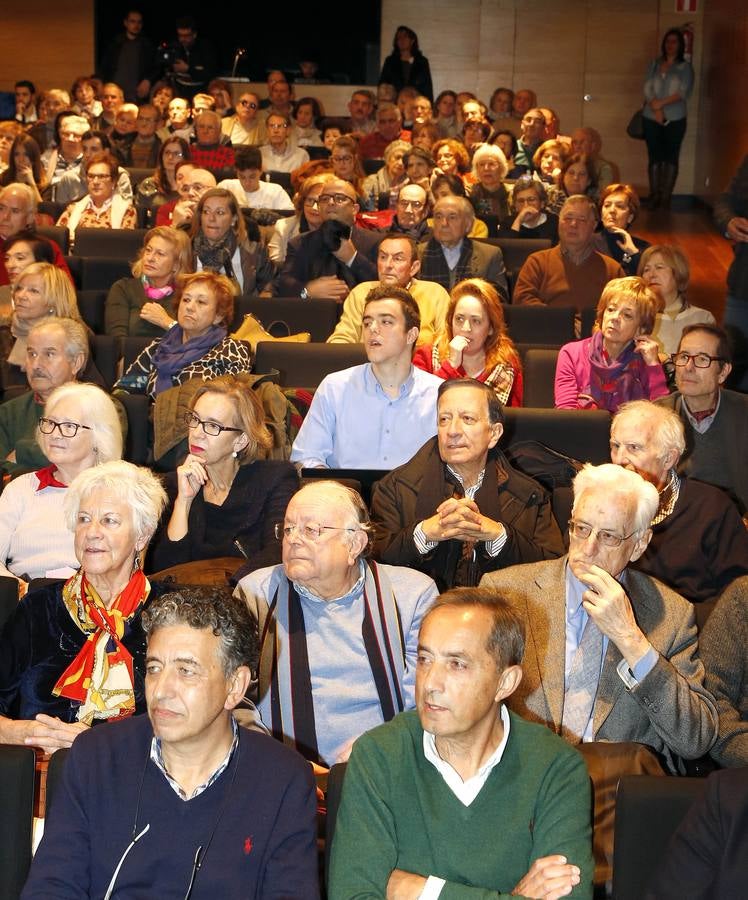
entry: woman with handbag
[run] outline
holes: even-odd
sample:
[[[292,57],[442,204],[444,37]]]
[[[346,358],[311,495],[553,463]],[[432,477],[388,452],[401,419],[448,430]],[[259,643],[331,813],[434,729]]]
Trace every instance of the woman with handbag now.
[[[661,55],[650,63],[644,84],[645,104],[642,111],[645,141],[647,145],[650,190],[649,205],[651,209],[668,208],[677,177],[680,148],[686,131],[686,103],[692,91],[694,74],[691,64],[685,60],[685,42],[682,32],[677,29],[670,29],[664,36],[661,47]]]

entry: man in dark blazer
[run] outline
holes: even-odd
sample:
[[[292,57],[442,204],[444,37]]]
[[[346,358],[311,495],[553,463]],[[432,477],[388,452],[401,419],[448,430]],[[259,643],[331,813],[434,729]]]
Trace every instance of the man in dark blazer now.
[[[419,245],[418,252],[421,263],[421,279],[438,283],[449,292],[457,282],[470,278],[482,278],[491,283],[497,291],[502,302],[509,302],[509,294],[503,257],[500,248],[468,238],[474,223],[475,213],[472,204],[464,197],[447,196],[438,200],[434,206],[433,221],[433,237]]]
[[[381,234],[359,228],[354,224],[359,208],[355,188],[348,182],[337,178],[325,184],[317,202],[323,222],[318,229],[297,236],[289,242],[285,261],[274,286],[276,296],[300,297],[304,299],[335,298],[341,303],[352,289],[361,282],[377,280],[376,258]]]
[[[563,551],[561,535],[552,513],[550,498],[539,483],[515,469],[496,446],[503,432],[503,409],[491,387],[476,380],[467,378],[443,381],[439,389],[437,409],[437,437],[428,440],[408,462],[392,471],[375,485],[372,500],[372,516],[376,529],[374,556],[386,563],[419,569],[434,578],[440,588],[475,585],[484,573],[497,568],[559,556]]]
[[[658,503],[657,489],[635,473],[609,464],[596,467],[587,465],[575,479],[568,557],[489,573],[480,584],[495,589],[525,616],[528,633],[523,682],[511,701],[514,709],[525,717],[544,723],[574,743],[591,740],[613,742],[632,741],[647,745],[664,756],[671,771],[678,771],[676,756],[692,760],[706,754],[717,736],[717,714],[713,699],[704,686],[704,668],[697,654],[697,632],[692,605],[652,577],[627,567],[644,552],[651,536],[650,524]],[[593,681],[585,716],[576,716],[575,730],[568,724],[585,704],[579,693],[570,693],[577,650],[586,655]],[[584,635],[589,622],[600,632],[595,658]]]

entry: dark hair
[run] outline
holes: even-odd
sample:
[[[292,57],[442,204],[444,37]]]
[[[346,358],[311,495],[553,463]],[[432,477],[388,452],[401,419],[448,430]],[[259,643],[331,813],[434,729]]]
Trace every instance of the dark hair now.
[[[7,240],[4,247],[4,253],[8,253],[13,246],[18,243],[23,242],[30,246],[35,262],[42,262],[54,265],[55,260],[53,248],[51,242],[33,231],[21,231]]]
[[[518,212],[515,203],[515,199],[520,191],[534,190],[544,209],[547,203],[547,192],[544,184],[529,173],[524,173],[515,181],[511,201],[511,206],[514,212]]]
[[[102,150],[107,150],[111,149],[111,143],[109,137],[105,132],[100,130],[91,129],[82,134],[82,142],[97,138],[101,144]]]
[[[315,97],[305,96],[294,103],[294,116],[297,114],[298,110],[301,106],[312,106],[313,122],[314,127],[318,127],[318,123],[322,116],[322,110],[319,102]],[[365,91],[358,91],[354,94],[365,93],[369,93]]]
[[[25,133],[17,135],[14,139],[9,152],[9,160],[7,169],[0,177],[0,185],[5,186],[19,181],[15,161],[15,153],[21,146],[29,158],[34,180],[39,190],[44,190],[47,184],[46,173],[41,161],[41,153],[38,143],[31,135]]]
[[[514,91],[509,88],[500,86],[495,89],[492,93],[488,105],[491,110],[493,103],[497,95],[504,93],[510,95],[512,103],[514,98]]]
[[[239,145],[235,151],[235,170],[257,169],[262,170],[262,155],[259,147],[254,145]]]
[[[449,174],[440,174],[431,182],[431,191],[432,195],[436,196],[436,190],[443,185],[447,185],[450,191],[453,195],[465,198],[466,194],[464,183],[462,179],[457,176]]]
[[[683,33],[679,28],[672,28],[667,31],[663,37],[661,45],[661,58],[666,60],[666,54],[665,45],[667,40],[670,35],[675,35],[678,39],[678,52],[676,56],[676,61],[680,62],[684,61],[686,47],[685,40]]]
[[[182,153],[182,158],[174,167],[175,178],[178,166],[184,163],[191,163],[191,145],[183,138],[175,135],[171,135],[163,141],[159,149],[158,156],[158,162],[153,176],[157,184],[160,191],[165,194],[170,194],[172,190],[164,164],[164,155],[166,147],[174,143],[178,143]]]
[[[175,24],[175,29],[188,29],[195,32],[197,30],[195,17],[191,15],[184,15],[177,18]]]
[[[686,325],[682,330],[678,346],[680,348],[683,338],[689,334],[695,332],[703,332],[712,336],[716,339],[718,343],[716,356],[725,363],[732,364],[733,358],[731,343],[728,335],[725,329],[715,324],[707,323],[697,323]]]
[[[411,50],[414,57],[417,55],[422,54],[419,47],[417,34],[410,28],[403,25],[399,25],[396,30],[393,39],[393,54],[398,55],[399,53],[399,49],[397,45],[397,38],[399,33],[404,32],[413,42]]]
[[[440,92],[435,101],[433,105],[435,111],[441,101],[445,96],[451,96],[456,102],[457,98],[457,93],[452,90],[445,90]]]
[[[372,302],[387,300],[399,301],[405,321],[405,330],[407,331],[414,327],[420,329],[421,322],[420,309],[410,292],[403,288],[396,286],[385,286],[379,285],[370,290],[364,301],[364,313],[367,306]]]
[[[26,88],[30,91],[32,95],[36,94],[36,89],[34,84],[29,80],[19,80],[14,84],[14,88]]]
[[[416,146],[403,155],[403,163],[407,170],[408,162],[413,158],[419,158],[423,160],[433,169],[436,165],[433,156],[423,148]]]
[[[479,121],[469,120],[463,123],[461,131],[463,142],[467,131],[471,128],[480,128],[482,135],[482,141],[486,143],[491,133],[491,126],[487,121],[483,120]]]
[[[257,671],[259,655],[258,623],[243,601],[233,597],[229,589],[218,586],[181,588],[158,597],[142,613],[142,625],[148,639],[160,628],[183,625],[199,630],[208,629],[220,640],[220,660],[224,674],[228,678],[241,666],[248,666],[254,677]]]
[[[510,138],[512,149],[510,154],[512,159],[517,154],[518,146],[517,137],[510,131],[502,129],[495,132],[491,138],[491,143],[495,145],[497,144],[497,138],[500,136],[506,136]]]
[[[491,625],[486,644],[487,652],[493,657],[499,672],[513,665],[521,665],[523,659],[525,646],[525,624],[519,613],[494,589],[477,587],[461,587],[449,590],[441,594],[423,618],[421,628],[429,617],[441,608],[448,607],[460,609],[466,607],[476,607],[486,610],[491,617]]]
[[[54,133],[57,144],[59,145],[61,140],[60,135],[60,130],[62,119],[69,117],[74,117],[81,118],[80,114],[73,109],[68,108],[68,109],[63,110],[56,115],[54,123]]]
[[[488,416],[490,424],[504,424],[504,413],[503,406],[492,387],[473,378],[465,377],[463,378],[451,379],[443,381],[438,388],[437,399],[437,405],[444,394],[451,390],[463,387],[469,387],[476,388],[484,392],[487,402]]]
[[[417,242],[412,237],[405,233],[391,231],[384,234],[379,242],[380,247],[384,241],[393,240],[406,241],[409,245],[411,256],[411,261],[417,260]]]
[[[586,193],[592,190],[596,187],[596,173],[592,159],[588,155],[582,154],[572,154],[562,163],[557,183],[564,195],[568,197],[564,183],[565,177],[570,167],[578,163],[584,165],[588,175],[589,183],[586,189]]]

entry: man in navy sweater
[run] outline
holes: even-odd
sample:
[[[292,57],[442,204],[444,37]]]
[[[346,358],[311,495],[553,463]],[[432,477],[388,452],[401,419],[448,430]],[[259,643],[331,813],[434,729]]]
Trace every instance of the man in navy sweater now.
[[[245,606],[218,589],[190,589],[161,596],[142,615],[148,641],[146,664],[146,697],[149,714],[102,726],[80,737],[72,747],[23,898],[187,898],[294,898],[313,900],[318,897],[316,866],[316,798],[311,768],[299,755],[267,736],[238,727],[231,713],[245,693],[258,662],[257,626]]]

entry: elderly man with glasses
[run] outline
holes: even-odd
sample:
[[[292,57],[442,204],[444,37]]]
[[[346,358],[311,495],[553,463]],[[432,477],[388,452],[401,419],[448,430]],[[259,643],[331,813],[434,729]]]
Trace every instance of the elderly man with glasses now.
[[[297,236],[289,242],[286,259],[274,287],[274,293],[279,296],[309,299],[333,297],[341,303],[351,290],[360,282],[377,280],[376,258],[381,234],[359,228],[354,223],[359,206],[355,189],[348,181],[333,179],[324,185],[317,201],[322,223],[318,229]]]
[[[302,148],[297,146],[290,140],[291,126],[291,118],[281,113],[271,112],[264,123],[267,131],[267,143],[262,145],[261,150],[263,158],[263,169],[270,171],[291,173],[309,161],[309,154]]]
[[[748,445],[748,396],[725,388],[725,383],[732,370],[732,355],[726,331],[715,325],[700,323],[686,326],[683,330],[677,352],[672,357],[675,368],[676,391],[658,400],[658,404],[675,410],[680,416],[685,430],[686,449],[678,465],[678,472],[724,489],[736,500],[743,516],[748,510],[748,467],[745,462],[745,449]]]
[[[282,543],[282,565],[260,569],[241,579],[236,591],[258,618],[261,642],[257,709],[264,725],[277,738],[294,747],[313,763],[327,766],[347,758],[354,740],[362,733],[414,706],[414,689],[418,631],[422,617],[438,594],[431,578],[405,567],[381,565],[365,559],[372,529],[365,504],[356,492],[336,482],[325,481],[303,487],[292,499],[276,532]]]
[[[717,715],[713,699],[704,687],[704,668],[697,654],[697,631],[693,607],[681,596],[649,576],[629,567],[644,554],[652,535],[651,525],[660,501],[655,487],[636,473],[608,464],[595,467],[587,464],[574,480],[574,503],[569,528],[569,553],[561,559],[505,569],[485,575],[480,585],[493,588],[524,616],[528,631],[523,683],[509,701],[510,707],[524,717],[544,723],[573,743],[596,741],[641,743],[663,755],[671,771],[679,771],[679,759],[696,759],[707,752],[717,736]]]
[[[264,119],[259,115],[260,101],[256,94],[249,92],[245,92],[240,97],[236,105],[236,111],[234,115],[223,118],[221,124],[223,135],[227,137],[233,146],[242,145],[261,145],[267,143],[267,134]]]

